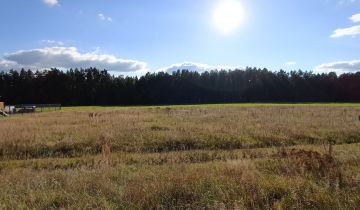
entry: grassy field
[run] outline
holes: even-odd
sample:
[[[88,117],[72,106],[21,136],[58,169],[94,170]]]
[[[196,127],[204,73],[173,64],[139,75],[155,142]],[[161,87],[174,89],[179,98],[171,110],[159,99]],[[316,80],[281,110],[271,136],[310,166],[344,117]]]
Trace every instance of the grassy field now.
[[[61,111],[19,115],[0,119],[0,209],[57,209],[61,208],[82,209],[284,209],[358,209],[360,205],[360,104],[231,104],[229,105],[197,105],[137,107],[65,107]]]
[[[233,104],[209,104],[187,105],[172,105],[150,106],[85,106],[67,107],[63,107],[63,110],[68,111],[91,110],[89,111],[99,110],[110,109],[115,110],[113,109],[136,108],[211,108],[238,107],[360,107],[360,103],[300,103],[294,104],[284,103],[278,104],[280,103],[244,103],[238,104],[240,103],[235,103]]]

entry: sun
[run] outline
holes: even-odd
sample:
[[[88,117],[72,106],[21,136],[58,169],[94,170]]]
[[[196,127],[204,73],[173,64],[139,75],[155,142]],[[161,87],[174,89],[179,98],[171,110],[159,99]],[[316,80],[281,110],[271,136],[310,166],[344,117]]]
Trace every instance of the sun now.
[[[225,34],[231,34],[235,32],[243,21],[245,16],[244,12],[243,7],[240,2],[240,0],[220,0],[216,7],[213,15],[213,19],[215,27],[222,33]]]

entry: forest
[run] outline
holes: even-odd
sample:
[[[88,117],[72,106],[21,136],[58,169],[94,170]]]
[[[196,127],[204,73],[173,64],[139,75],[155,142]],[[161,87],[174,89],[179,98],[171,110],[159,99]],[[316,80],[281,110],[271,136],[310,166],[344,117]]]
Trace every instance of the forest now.
[[[93,105],[147,105],[180,104],[229,103],[260,102],[284,103],[309,102],[360,102],[360,71],[355,73],[346,73],[339,75],[333,72],[320,74],[301,70],[288,72],[281,70],[276,72],[265,69],[248,67],[243,70],[214,70],[201,73],[187,70],[179,70],[171,74],[162,72],[150,73],[140,77],[134,77],[114,76],[107,71],[94,68],[80,69],[72,69],[65,71],[54,68],[42,71],[22,70],[11,70],[7,72],[0,72],[0,95],[7,104],[35,104],[58,103],[68,106]]]

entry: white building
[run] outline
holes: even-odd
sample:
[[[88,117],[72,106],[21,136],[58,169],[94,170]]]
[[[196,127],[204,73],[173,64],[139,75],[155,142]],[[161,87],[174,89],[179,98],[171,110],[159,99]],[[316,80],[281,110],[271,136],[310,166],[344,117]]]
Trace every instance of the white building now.
[[[16,110],[15,106],[5,106],[4,111],[9,114],[12,114],[16,112]]]

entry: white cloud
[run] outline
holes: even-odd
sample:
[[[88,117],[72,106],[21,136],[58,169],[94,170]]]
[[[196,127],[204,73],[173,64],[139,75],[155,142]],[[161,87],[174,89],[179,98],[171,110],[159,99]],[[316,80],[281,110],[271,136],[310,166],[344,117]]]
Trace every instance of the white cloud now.
[[[213,70],[224,70],[243,69],[242,67],[226,66],[222,66],[220,65],[216,66],[205,64],[198,63],[192,62],[182,62],[184,63],[172,64],[172,65],[156,70],[159,72],[166,72],[171,73],[178,70],[185,70],[201,72]]]
[[[112,22],[112,18],[108,16],[103,15],[105,14],[99,13],[98,16],[99,19],[103,21],[105,21]]]
[[[83,53],[79,52],[76,47],[49,47],[45,48],[28,50],[22,50],[6,55],[3,60],[0,60],[0,70],[7,70],[13,66],[17,68],[21,67],[35,69],[44,69],[54,67],[63,69],[76,68],[83,68],[94,67],[111,71],[121,72],[125,72],[148,71],[147,63],[135,60],[121,59],[113,55],[101,54],[97,51],[93,52]]]
[[[315,70],[318,72],[335,72],[339,73],[354,72],[360,71],[360,60],[353,60],[349,61],[341,61],[329,63],[322,64],[316,67]]]
[[[353,25],[355,26],[344,28],[339,28],[334,31],[330,37],[333,38],[338,38],[346,36],[351,36],[356,37],[354,36],[360,35],[360,25]],[[360,12],[359,14],[355,14],[353,15],[349,18],[352,22],[356,23],[360,22]]]
[[[65,45],[65,43],[61,41],[49,40],[41,40],[40,42],[47,45],[57,46],[61,46]]]
[[[356,22],[354,23],[360,22],[360,12],[359,14],[355,14],[350,17],[349,19],[354,22]]]
[[[358,2],[358,0],[338,0],[338,4],[342,5],[352,3]]]
[[[283,64],[286,66],[292,66],[296,65],[296,62],[294,61],[289,61]]]
[[[357,26],[352,26],[352,27],[336,29],[331,36],[333,38],[338,38],[346,36],[355,36],[360,35],[360,25],[355,25]]]
[[[0,60],[0,71],[7,71],[13,69],[18,69],[22,68],[15,62],[6,60]]]
[[[43,4],[44,3],[47,5],[52,7],[58,5],[59,4],[58,0],[43,0]]]

